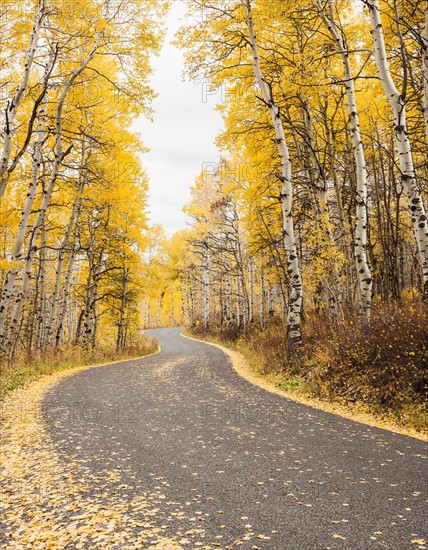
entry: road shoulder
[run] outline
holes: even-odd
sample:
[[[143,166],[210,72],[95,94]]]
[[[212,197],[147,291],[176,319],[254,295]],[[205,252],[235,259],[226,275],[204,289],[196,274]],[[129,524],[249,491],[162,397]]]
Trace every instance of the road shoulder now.
[[[277,385],[276,380],[272,377],[259,375],[252,370],[243,356],[240,352],[230,349],[220,344],[204,340],[199,339],[186,333],[180,333],[181,337],[205,343],[221,350],[230,358],[234,369],[238,375],[254,385],[267,391],[305,405],[319,409],[356,422],[427,442],[428,436],[417,431],[399,426],[391,422],[377,418],[358,408],[357,405],[352,409],[337,403],[332,403],[325,401],[299,395],[285,390]]]
[[[157,524],[161,521],[158,511],[148,497],[135,495],[132,499],[120,498],[116,492],[109,494],[110,476],[104,479],[80,472],[75,462],[62,460],[50,438],[44,419],[43,401],[48,391],[63,379],[86,370],[128,362],[123,360],[104,364],[76,367],[40,377],[36,380],[7,394],[0,403],[0,426],[2,434],[2,443],[0,447],[0,511],[2,527],[0,534],[0,547],[15,548],[65,548],[72,544],[74,548],[95,547],[115,547],[119,544],[131,548],[147,547],[156,550],[179,550],[183,547],[174,539],[162,536]],[[93,486],[100,487],[101,483],[105,485],[105,500],[94,496]]]

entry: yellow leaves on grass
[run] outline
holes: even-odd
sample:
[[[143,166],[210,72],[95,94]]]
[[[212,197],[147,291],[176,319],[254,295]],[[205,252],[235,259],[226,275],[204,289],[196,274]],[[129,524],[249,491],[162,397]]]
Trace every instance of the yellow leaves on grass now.
[[[107,548],[117,545],[127,550],[145,547],[156,549],[181,549],[180,545],[173,539],[162,535],[162,528],[158,527],[159,511],[147,497],[134,495],[127,499],[108,491],[97,497],[95,489],[99,487],[99,483],[83,472],[78,472],[75,464],[60,461],[38,415],[20,414],[20,404],[25,403],[25,410],[38,410],[45,391],[67,373],[46,377],[26,388],[18,390],[4,400],[2,404],[2,445],[0,451],[1,485],[0,511],[7,545],[17,550],[31,547],[40,550],[64,548],[71,544],[76,548]]]

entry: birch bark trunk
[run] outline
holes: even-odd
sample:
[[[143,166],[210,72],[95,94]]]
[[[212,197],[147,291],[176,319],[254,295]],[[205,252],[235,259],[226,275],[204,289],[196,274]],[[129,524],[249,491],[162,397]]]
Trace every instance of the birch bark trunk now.
[[[86,158],[86,152],[85,147],[83,144],[82,153],[81,167],[79,175],[79,181],[77,191],[73,203],[69,221],[63,238],[58,251],[58,258],[55,273],[55,282],[51,308],[48,321],[47,336],[47,345],[53,344],[58,325],[58,318],[61,308],[60,292],[65,259],[70,240],[73,234],[73,230],[77,220],[81,198],[85,183],[85,178],[84,173]]]
[[[4,195],[8,181],[8,170],[12,146],[12,142],[14,131],[13,124],[19,107],[22,101],[25,91],[27,87],[38,44],[43,21],[46,15],[45,11],[44,0],[39,0],[35,20],[26,54],[23,76],[12,100],[7,106],[5,113],[4,140],[0,163],[0,200]]]
[[[329,166],[331,180],[334,188],[340,232],[338,240],[340,242],[346,261],[344,268],[345,272],[345,279],[349,284],[342,284],[342,301],[350,308],[354,305],[353,274],[351,267],[354,262],[352,257],[351,248],[348,242],[348,236],[352,233],[345,218],[342,194],[342,191],[339,182],[336,166],[337,165],[335,139],[330,125],[330,121],[328,117],[328,103],[326,102],[323,106],[322,112],[326,143],[327,147],[327,151],[330,167]]]
[[[72,74],[64,86],[59,98],[57,106],[55,122],[56,130],[55,157],[48,185],[43,193],[42,202],[34,222],[27,249],[22,286],[15,296],[15,305],[8,328],[5,332],[4,343],[4,348],[7,353],[11,348],[12,344],[17,335],[17,330],[30,284],[34,255],[37,250],[37,242],[38,234],[43,222],[56,182],[60,167],[64,159],[73,150],[71,145],[67,150],[63,151],[63,109],[66,98],[71,87],[76,79],[85,69],[93,57],[97,48],[96,44],[88,56]]]
[[[93,309],[95,305],[95,274],[94,272],[95,268],[93,258],[89,257],[89,271],[86,286],[85,304],[82,321],[83,325],[82,347],[85,349],[89,349],[91,341],[91,337],[93,328],[93,319],[94,313]]]
[[[332,250],[336,249],[336,243],[333,235],[327,191],[327,185],[315,142],[314,135],[311,111],[311,106],[308,100],[302,100],[304,120],[306,131],[306,138],[308,142],[307,153],[309,159],[307,168],[309,180],[314,191],[315,199],[315,210],[317,214],[317,225],[319,230],[326,233]],[[328,266],[329,278],[322,283],[328,309],[329,317],[334,319],[338,316],[343,317],[342,301],[343,297],[343,293],[338,264],[336,258],[332,258],[331,265]]]
[[[233,321],[232,306],[232,278],[229,271],[226,275],[226,290],[225,303],[226,321],[227,327],[230,327]]]
[[[173,285],[171,284],[169,289],[170,293],[171,305],[171,326],[176,326],[175,308],[175,304],[174,293]]]
[[[236,312],[237,318],[236,325],[238,329],[241,328],[242,319],[241,306],[240,282],[240,280],[238,270],[235,276],[236,304]]]
[[[356,170],[356,218],[355,241],[354,247],[356,267],[359,284],[359,310],[361,317],[370,320],[372,295],[372,288],[373,280],[368,260],[367,247],[367,174],[364,149],[361,136],[358,110],[356,101],[355,82],[351,67],[348,51],[343,37],[335,20],[333,0],[327,0],[328,11],[324,9],[321,0],[317,0],[318,9],[325,25],[337,46],[337,50],[341,57],[343,66],[345,82],[347,105],[354,158]]]
[[[249,322],[251,325],[254,321],[254,264],[251,258],[249,260],[249,281],[250,285],[249,300]]]
[[[265,292],[264,275],[263,267],[261,264],[260,269],[260,294],[259,311],[260,323],[260,327],[262,330],[265,328],[264,301],[265,303],[264,296]]]
[[[186,325],[191,319],[191,312],[190,299],[189,284],[189,280],[188,282],[189,276],[187,271],[186,269],[185,282],[185,298],[186,312],[185,317]]]
[[[202,283],[202,299],[203,321],[205,330],[207,330],[210,322],[210,297],[209,293],[210,279],[209,273],[210,265],[209,249],[208,245],[205,240],[203,243],[203,250]]]
[[[270,283],[268,289],[268,313],[269,317],[273,317],[275,312],[275,306],[274,285]]]
[[[78,249],[79,227],[82,208],[82,199],[80,196],[76,220],[74,226],[73,237],[69,262],[65,279],[65,283],[59,311],[55,337],[55,344],[58,348],[60,344],[64,327],[64,321],[66,317],[67,310],[71,289],[75,259],[77,254]],[[69,327],[69,331],[71,334],[71,327]]]
[[[44,331],[45,327],[44,323],[46,308],[46,246],[47,242],[46,225],[44,222],[42,228],[41,242],[39,274],[39,292],[36,317],[36,349],[42,349],[44,342]]]
[[[186,312],[186,297],[184,288],[184,284],[183,277],[180,277],[179,286],[180,295],[181,303],[181,310],[184,323],[185,322],[187,317]]]
[[[0,302],[0,341],[4,334],[5,324],[14,285],[20,269],[17,263],[22,260],[22,251],[30,216],[35,198],[39,179],[40,168],[42,159],[42,150],[46,135],[46,118],[48,99],[46,94],[44,101],[39,117],[36,142],[34,146],[32,170],[32,174],[27,195],[26,203],[23,209],[17,235],[10,260],[17,264],[10,269],[6,275]]]
[[[281,201],[283,217],[284,243],[287,256],[288,270],[291,291],[289,300],[287,321],[288,331],[288,341],[291,348],[301,342],[301,320],[303,301],[303,287],[294,232],[293,210],[293,193],[291,167],[291,163],[288,146],[286,142],[284,128],[280,110],[274,98],[262,72],[256,35],[251,10],[251,0],[245,0],[243,4],[245,9],[249,40],[251,48],[254,72],[257,84],[262,93],[264,103],[269,111],[275,131],[277,147],[281,161],[282,173],[280,179],[282,184],[281,195]]]
[[[375,60],[380,80],[386,96],[390,104],[393,113],[395,136],[400,166],[402,183],[407,199],[410,216],[417,245],[423,276],[423,300],[428,303],[428,222],[423,201],[417,186],[410,142],[407,125],[406,114],[405,81],[403,88],[403,94],[399,92],[392,78],[387,57],[379,4],[379,0],[365,0],[365,4],[369,10],[371,29],[374,47]]]
[[[124,331],[125,317],[126,299],[128,280],[128,270],[125,266],[123,269],[122,286],[121,302],[120,309],[118,326],[118,330],[116,344],[116,352],[119,352],[123,348],[124,340]]]
[[[426,137],[426,142],[428,147],[428,0],[427,0],[425,6],[425,21],[424,34],[422,38],[423,42],[422,55],[422,65],[423,87],[424,92],[423,103],[424,117]]]

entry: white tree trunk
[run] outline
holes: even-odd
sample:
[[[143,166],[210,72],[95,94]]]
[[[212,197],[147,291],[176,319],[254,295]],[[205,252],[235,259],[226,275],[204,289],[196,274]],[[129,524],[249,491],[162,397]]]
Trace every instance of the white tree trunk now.
[[[186,269],[185,280],[185,305],[186,309],[185,320],[186,324],[190,322],[191,318],[190,294],[189,287],[189,280],[188,282],[189,276],[187,271]]]
[[[176,326],[175,306],[174,291],[173,284],[171,284],[169,290],[170,290],[171,306],[171,326]]]
[[[428,145],[428,0],[427,0],[425,6],[425,21],[424,34],[422,38],[423,42],[422,63],[423,88],[424,92],[423,102],[424,118],[426,137],[427,147]]]
[[[237,320],[236,324],[237,328],[241,328],[242,317],[241,308],[240,287],[240,279],[238,271],[237,272],[235,277],[236,305],[236,310]]]
[[[118,329],[116,344],[116,352],[119,352],[124,346],[124,337],[125,315],[126,301],[128,280],[129,276],[128,270],[125,266],[123,269],[122,285],[121,302],[119,314]]]
[[[264,329],[265,325],[264,304],[265,300],[264,299],[265,290],[264,277],[263,266],[261,263],[260,270],[260,297],[259,306],[260,328]]]
[[[67,250],[76,220],[80,201],[80,189],[74,200],[70,217],[66,230],[58,251],[58,258],[55,273],[55,281],[51,307],[49,315],[47,331],[47,344],[50,345],[53,343],[53,339],[56,333],[59,319],[60,308],[62,301],[60,298],[61,285],[65,259]]]
[[[328,11],[323,8],[321,0],[317,0],[319,12],[330,34],[335,42],[343,64],[348,112],[350,123],[350,128],[356,171],[356,220],[355,243],[355,257],[360,296],[359,305],[360,315],[368,320],[370,319],[372,294],[372,277],[368,261],[367,244],[367,176],[364,150],[360,130],[359,118],[355,90],[355,83],[349,59],[349,54],[342,35],[335,20],[333,0],[328,0]]]
[[[254,264],[251,258],[249,260],[249,281],[250,285],[249,298],[249,322],[251,325],[254,321]]]
[[[44,101],[39,117],[37,131],[37,138],[34,146],[32,170],[32,174],[27,195],[26,203],[22,212],[18,232],[10,259],[14,263],[22,261],[22,250],[25,238],[29,220],[36,194],[38,184],[42,155],[42,150],[46,132],[46,118],[48,99],[46,94]],[[0,339],[2,338],[11,297],[17,276],[20,270],[19,265],[14,265],[6,275],[0,302]]]
[[[36,321],[36,348],[39,349],[43,347],[44,341],[44,332],[45,326],[44,322],[46,310],[46,246],[47,242],[46,233],[46,224],[43,222],[41,240],[41,247],[39,260],[40,264],[39,271],[39,297],[37,306]]]
[[[208,327],[210,322],[210,294],[209,290],[210,286],[210,257],[208,244],[205,240],[203,243],[202,255],[203,253],[202,278],[202,306],[203,320],[205,331]]]
[[[62,300],[60,300],[60,292],[65,259],[68,246],[73,233],[74,226],[79,223],[81,202],[81,198],[85,184],[85,175],[84,175],[86,159],[86,151],[85,144],[82,144],[82,150],[81,167],[79,175],[79,181],[75,197],[73,203],[68,225],[58,251],[58,259],[55,272],[55,282],[51,308],[49,316],[47,332],[47,345],[53,344],[53,340],[57,332]],[[69,262],[72,264],[72,257]]]
[[[252,55],[253,65],[256,81],[262,93],[263,100],[269,111],[275,131],[277,148],[280,156],[282,169],[281,180],[282,185],[281,194],[281,201],[283,216],[284,244],[287,256],[289,281],[291,290],[289,302],[287,323],[288,327],[288,339],[291,346],[301,342],[301,319],[303,300],[303,287],[294,232],[293,209],[293,192],[290,156],[285,137],[284,128],[280,110],[274,99],[262,72],[256,36],[251,11],[251,0],[245,0],[243,3],[245,8],[247,25]]]
[[[22,79],[11,101],[7,106],[5,110],[4,142],[0,162],[0,200],[4,195],[8,180],[8,171],[9,163],[12,147],[12,142],[14,131],[13,125],[19,107],[22,101],[30,76],[31,70],[34,60],[35,54],[38,44],[43,21],[46,15],[44,8],[44,0],[39,0],[35,20],[26,54],[23,74]]]
[[[308,144],[307,153],[311,160],[307,167],[308,177],[314,190],[315,198],[315,211],[317,214],[317,228],[321,231],[325,231],[332,249],[336,248],[336,243],[333,234],[328,199],[326,182],[314,137],[310,102],[301,100],[303,104],[304,121],[306,129]],[[343,293],[338,264],[336,258],[332,262],[332,266],[328,266],[328,272],[330,277],[323,282],[323,286],[326,296],[327,305],[330,318],[334,318],[338,316],[343,317],[342,301]],[[333,289],[331,286],[329,279],[333,282]]]
[[[268,313],[269,317],[273,317],[275,313],[275,287],[273,284],[269,284],[268,293]]]
[[[60,344],[63,332],[65,319],[70,295],[73,276],[74,264],[78,249],[78,243],[80,219],[82,210],[82,199],[80,196],[76,218],[74,226],[73,237],[69,262],[65,279],[65,283],[60,305],[56,327],[55,344],[58,348]]]
[[[63,133],[62,129],[63,119],[63,109],[65,100],[72,85],[77,77],[82,73],[89,63],[95,53],[97,46],[94,47],[88,56],[72,74],[63,89],[58,102],[56,112],[56,130],[55,157],[48,185],[44,191],[40,208],[35,219],[27,248],[26,261],[25,260],[23,280],[21,288],[13,298],[15,299],[15,305],[8,328],[5,332],[5,339],[4,348],[6,352],[10,351],[13,342],[16,338],[20,319],[30,285],[32,268],[34,259],[34,255],[37,249],[37,240],[38,234],[43,222],[57,178],[60,166],[66,156],[71,152],[72,145],[65,152],[63,149]]]
[[[96,267],[94,264],[94,260],[92,252],[89,252],[88,257],[89,267],[89,271],[86,285],[85,306],[83,318],[83,332],[82,345],[84,349],[89,349],[92,341],[92,337],[94,326],[96,295]]]
[[[232,308],[232,280],[231,276],[229,272],[227,272],[226,277],[226,293],[225,300],[226,304],[225,308],[226,314],[226,323],[229,328],[233,321]]]
[[[150,316],[149,308],[150,309],[149,303],[149,299],[147,298],[144,303],[144,329],[145,329],[149,328]]]
[[[428,302],[428,222],[422,198],[416,183],[411,147],[408,132],[406,117],[405,99],[399,92],[391,76],[386,51],[379,4],[378,0],[365,0],[365,4],[369,9],[371,32],[373,38],[375,59],[380,81],[393,112],[395,136],[399,158],[403,187],[407,198],[408,206],[419,254],[423,274],[424,290],[423,294],[424,300]]]
[[[180,277],[179,284],[179,288],[181,303],[181,309],[183,321],[184,323],[187,316],[186,313],[186,293],[185,293],[183,277]]]

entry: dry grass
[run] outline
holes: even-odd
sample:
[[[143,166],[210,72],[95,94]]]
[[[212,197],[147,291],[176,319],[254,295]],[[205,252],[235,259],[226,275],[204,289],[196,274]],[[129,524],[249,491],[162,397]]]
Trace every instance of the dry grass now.
[[[307,314],[304,330],[304,344],[292,353],[287,350],[285,326],[277,319],[273,319],[264,331],[254,327],[251,331],[230,337],[228,341],[234,348],[243,353],[253,372],[260,376],[269,378],[289,393],[344,406],[351,410],[364,410],[375,417],[405,428],[409,428],[424,433],[428,432],[427,398],[428,394],[428,311],[421,303],[412,302],[397,306],[376,306],[370,325],[365,324],[350,316],[339,323],[331,324],[324,318],[312,313]],[[210,335],[224,342],[221,332],[214,328]]]
[[[37,381],[6,396],[2,401],[0,409],[0,422],[2,430],[2,444],[0,448],[0,512],[2,520],[2,530],[0,534],[0,547],[18,549],[29,548],[39,550],[66,548],[109,548],[167,550],[178,550],[184,548],[176,541],[183,536],[167,536],[165,524],[169,522],[158,506],[159,493],[141,492],[136,494],[130,485],[125,485],[118,472],[130,475],[125,462],[121,461],[119,470],[109,463],[109,456],[100,449],[98,458],[104,466],[100,471],[92,472],[73,457],[68,456],[66,462],[58,455],[58,451],[51,441],[40,413],[42,401],[47,391],[63,378],[85,368],[85,366],[53,373],[49,376],[40,376]],[[189,538],[197,542],[204,534],[201,529]],[[183,512],[183,522],[188,520]],[[185,526],[191,526],[190,520]]]
[[[71,347],[41,352],[22,353],[12,363],[8,361],[0,362],[0,400],[11,391],[37,379],[45,375],[50,375],[63,370],[75,367],[103,364],[146,356],[155,352],[158,348],[157,340],[143,336],[138,345],[130,346],[118,353],[112,348],[98,348],[90,351],[84,350],[80,347]]]
[[[370,413],[366,406],[360,403],[344,404],[334,400],[328,401],[314,397],[309,386],[302,381],[291,380],[287,382],[280,373],[271,372],[263,375],[254,360],[254,356],[249,355],[248,351],[244,353],[236,351],[236,346],[229,342],[227,347],[223,346],[218,339],[207,338],[202,341],[221,349],[229,356],[237,373],[251,383],[272,393],[286,397],[291,400],[371,426],[377,427],[425,441],[428,441],[428,436],[413,428],[409,425],[404,426],[389,416]],[[186,337],[194,339],[194,336],[182,334]]]

